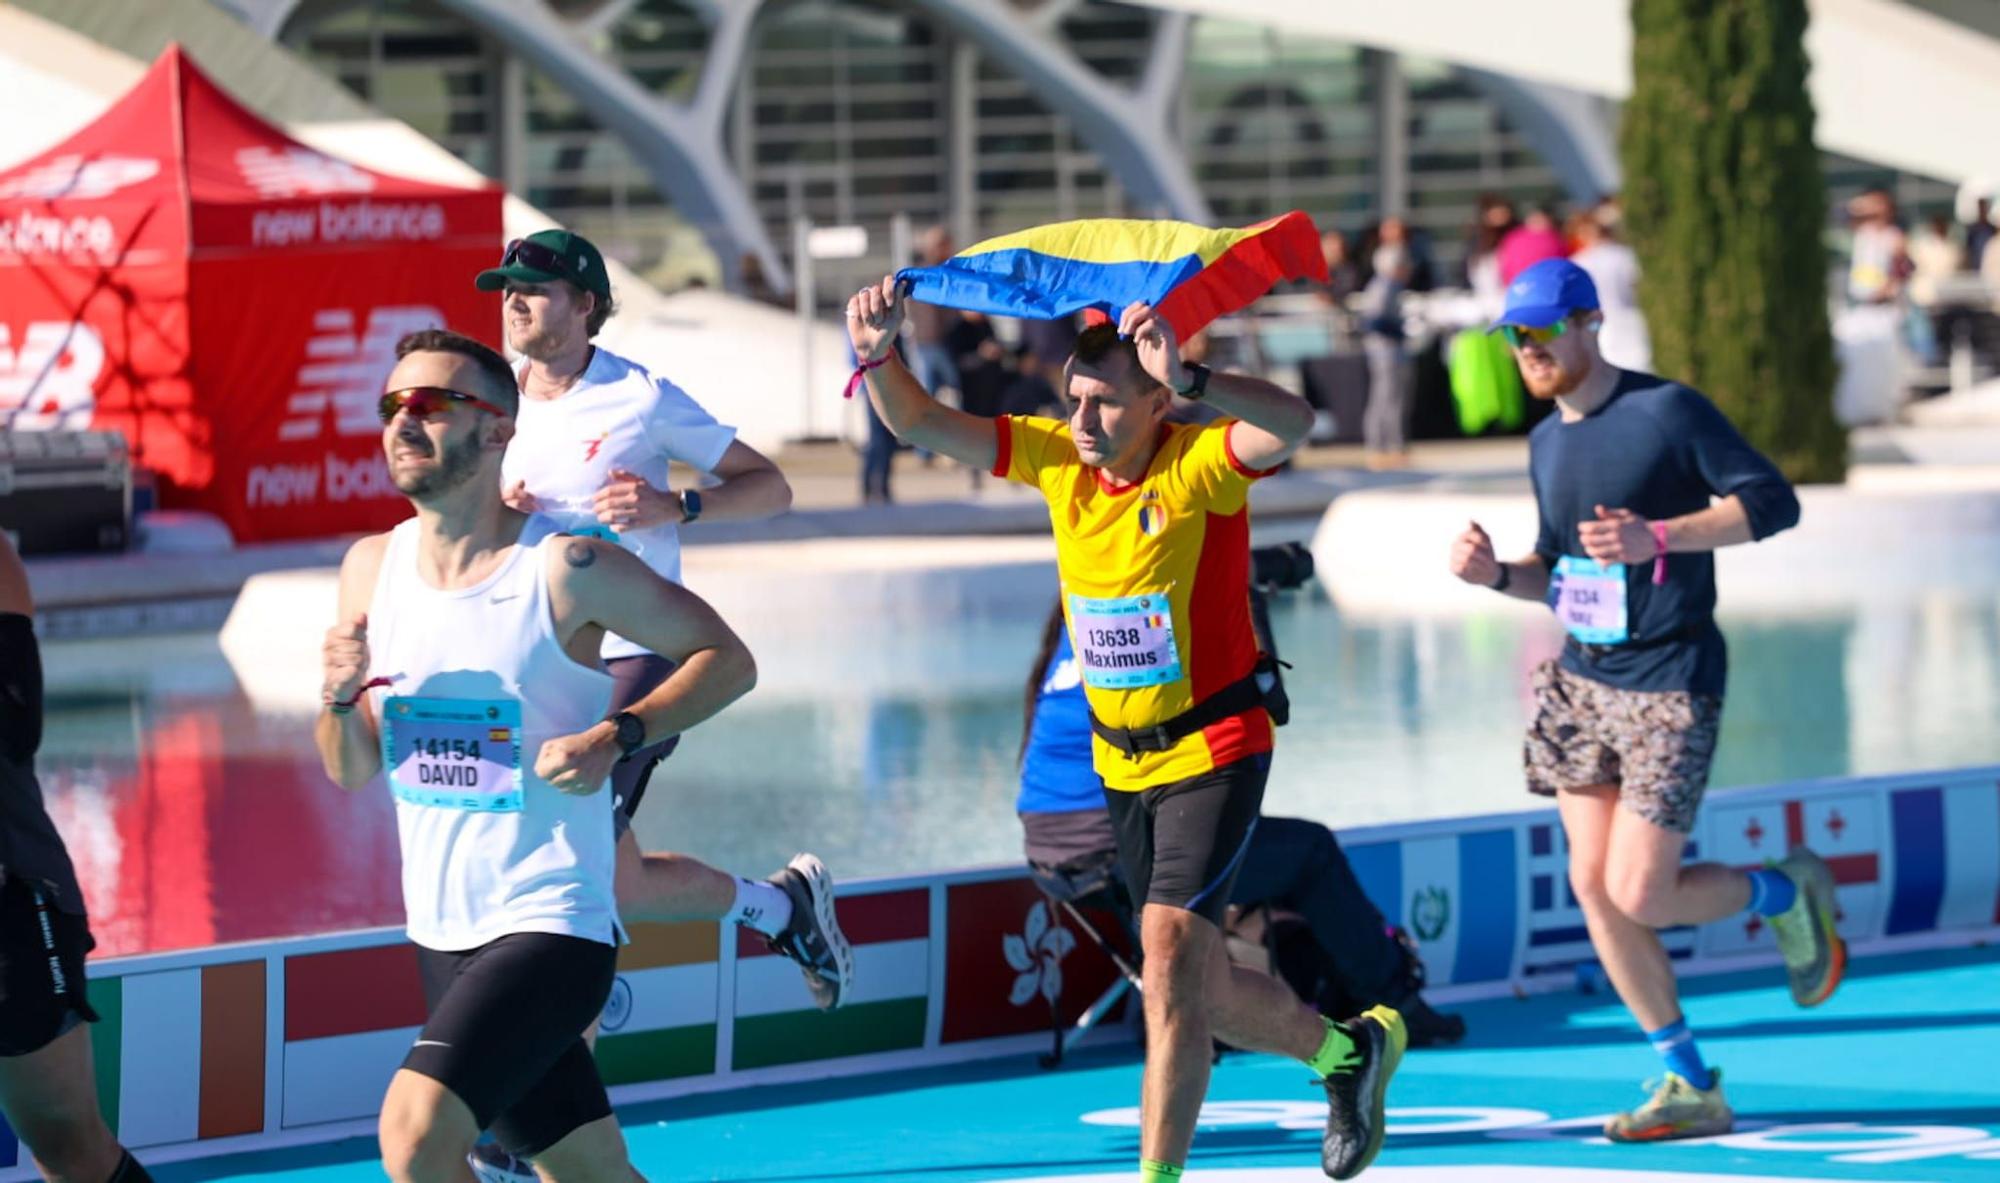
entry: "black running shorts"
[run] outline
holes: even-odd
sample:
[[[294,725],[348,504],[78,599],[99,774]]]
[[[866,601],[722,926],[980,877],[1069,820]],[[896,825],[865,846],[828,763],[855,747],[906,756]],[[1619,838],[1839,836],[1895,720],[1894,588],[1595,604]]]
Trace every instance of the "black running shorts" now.
[[[1108,790],[1105,795],[1116,834],[1119,856],[1132,899],[1140,904],[1158,904],[1190,911],[1220,925],[1233,881],[1256,823],[1269,770],[1270,753],[1260,753],[1187,779],[1132,792]]]
[[[621,838],[631,824],[640,800],[644,796],[654,770],[678,745],[681,736],[676,735],[644,748],[614,765],[611,786],[614,797],[614,834]],[[615,681],[609,713],[615,714],[642,700],[667,679],[677,665],[672,661],[653,653],[609,659],[606,664]]]
[[[99,1018],[86,1001],[85,957],[95,945],[84,916],[60,910],[49,890],[23,877],[0,880],[0,1057],[22,1056],[40,1050],[81,1023]]]
[[[446,952],[417,948],[430,1019],[401,1066],[440,1082],[467,1104],[479,1125],[511,1153],[528,1159],[556,1144],[575,1129],[612,1113],[608,1098],[583,1034],[601,1013],[614,981],[617,951],[609,944],[568,936],[528,933],[507,935],[470,951]]]

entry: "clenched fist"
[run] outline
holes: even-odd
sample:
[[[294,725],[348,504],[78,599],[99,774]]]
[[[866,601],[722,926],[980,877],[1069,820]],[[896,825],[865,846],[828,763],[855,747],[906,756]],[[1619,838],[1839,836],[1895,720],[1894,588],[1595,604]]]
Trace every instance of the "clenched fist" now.
[[[590,731],[552,738],[542,745],[535,760],[534,773],[565,794],[585,796],[602,789],[621,753],[615,739],[615,732],[605,733],[606,724],[600,724]]]
[[[884,277],[880,284],[861,289],[846,305],[846,324],[858,359],[863,363],[877,361],[887,355],[893,347],[903,321],[906,299],[899,291],[895,276]]]
[[[1491,588],[1498,582],[1500,570],[1490,538],[1477,522],[1473,521],[1456,539],[1451,550],[1449,565],[1452,573],[1465,582]]]
[[[367,621],[366,614],[362,613],[327,630],[322,648],[323,662],[322,703],[328,706],[353,703],[366,685],[370,659],[366,635]]]

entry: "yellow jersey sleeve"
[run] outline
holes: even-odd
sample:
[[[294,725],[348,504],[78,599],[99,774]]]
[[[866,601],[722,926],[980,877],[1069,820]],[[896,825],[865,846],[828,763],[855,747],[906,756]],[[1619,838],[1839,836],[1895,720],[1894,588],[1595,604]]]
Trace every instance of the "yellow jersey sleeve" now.
[[[1230,448],[1230,430],[1238,420],[1223,419],[1186,433],[1182,453],[1174,467],[1176,477],[1193,499],[1222,514],[1234,514],[1245,506],[1251,484],[1274,471],[1251,468],[1240,461]]]
[[[1081,464],[1067,422],[1043,417],[1002,415],[994,419],[997,445],[993,475],[1046,490],[1046,477]]]

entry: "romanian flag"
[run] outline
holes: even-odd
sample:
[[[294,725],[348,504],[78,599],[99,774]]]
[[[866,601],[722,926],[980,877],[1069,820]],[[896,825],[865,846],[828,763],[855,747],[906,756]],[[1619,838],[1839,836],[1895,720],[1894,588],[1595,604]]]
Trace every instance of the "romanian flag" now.
[[[1182,222],[1159,220],[1086,219],[1042,226],[980,242],[937,266],[899,271],[913,299],[936,305],[1025,318],[1050,319],[1093,308],[1115,318],[1135,300],[1153,304],[1183,340],[1219,316],[1247,307],[1282,279],[1328,279],[1317,229],[1306,213],[1295,211],[1243,229],[1212,229]]]

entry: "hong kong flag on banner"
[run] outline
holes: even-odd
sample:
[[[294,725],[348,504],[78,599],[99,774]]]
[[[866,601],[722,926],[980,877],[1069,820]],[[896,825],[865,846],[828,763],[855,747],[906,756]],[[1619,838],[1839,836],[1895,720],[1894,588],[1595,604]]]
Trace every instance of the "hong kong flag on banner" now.
[[[947,889],[948,933],[945,1011],[941,1039],[948,1043],[1051,1030],[1050,998],[1057,1000],[1061,1021],[1068,1025],[1118,979],[1118,970],[1109,957],[1058,908],[1053,908],[1028,877],[954,885]],[[1118,919],[1109,911],[1094,909],[1085,911],[1093,926],[1129,956]],[[1123,1015],[1123,1000],[1105,1021],[1114,1022]]]

